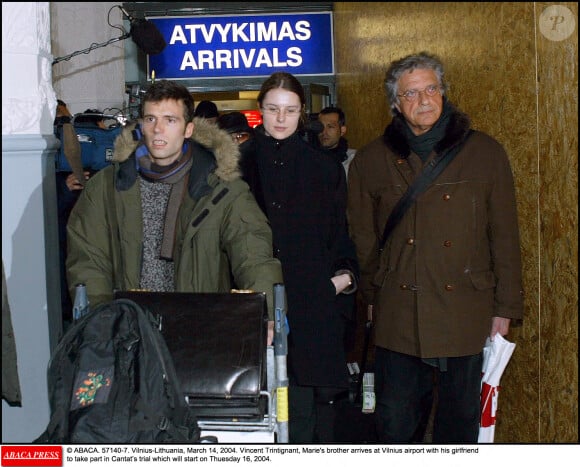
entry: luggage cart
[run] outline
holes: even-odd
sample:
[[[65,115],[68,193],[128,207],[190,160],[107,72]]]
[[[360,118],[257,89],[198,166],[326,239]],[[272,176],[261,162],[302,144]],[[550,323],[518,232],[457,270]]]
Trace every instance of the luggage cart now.
[[[278,442],[277,406],[276,384],[274,350],[273,346],[267,346],[267,390],[261,391],[261,396],[266,398],[268,409],[261,420],[253,420],[245,421],[241,419],[222,420],[204,419],[197,420],[202,431],[201,436],[211,435],[216,437],[219,443],[256,443],[269,444]]]
[[[286,374],[287,344],[287,332],[284,284],[274,284],[275,331],[274,346],[265,346],[265,368],[260,366],[261,371],[265,372],[265,389],[257,392],[259,409],[242,415],[223,415],[224,412],[210,413],[211,406],[204,406],[204,402],[194,399],[190,401],[188,393],[200,394],[200,387],[194,387],[184,391],[187,404],[194,403],[197,409],[203,408],[197,416],[202,436],[215,436],[219,443],[288,443],[288,382]],[[193,355],[187,353],[187,349],[193,320],[192,316],[196,316],[196,327],[206,329],[210,328],[209,335],[219,335],[212,326],[217,322],[212,316],[216,295],[209,293],[187,293],[132,291],[116,292],[116,298],[128,298],[148,309],[158,317],[160,326],[176,363],[176,372],[185,371],[185,382],[192,376],[184,362]],[[198,368],[201,372],[198,381],[206,382],[207,373],[202,368],[205,364],[206,360],[198,354]],[[254,296],[250,303],[265,307],[265,295],[252,293]],[[234,306],[240,301],[227,299],[232,294],[219,294],[228,304],[220,306]],[[196,348],[207,350],[221,343],[210,340],[206,347]],[[250,354],[260,346],[254,345],[252,350],[246,349]],[[229,382],[220,381],[227,389]],[[234,291],[238,293],[249,293],[252,291]],[[249,322],[256,324],[256,318]]]
[[[286,363],[287,359],[287,336],[288,330],[286,318],[285,291],[283,284],[275,284],[274,289],[275,329],[274,346],[266,346],[266,371],[267,389],[260,393],[262,397],[266,398],[268,409],[262,420],[252,421],[245,421],[237,419],[227,420],[218,420],[200,419],[198,423],[202,431],[202,436],[215,436],[219,443],[288,443],[288,384]]]

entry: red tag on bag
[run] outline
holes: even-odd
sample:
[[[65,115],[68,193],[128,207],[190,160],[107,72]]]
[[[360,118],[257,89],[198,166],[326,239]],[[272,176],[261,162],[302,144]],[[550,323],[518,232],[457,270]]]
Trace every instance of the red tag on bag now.
[[[499,387],[493,387],[486,383],[483,383],[481,391],[481,414],[480,427],[488,427],[494,425],[496,420],[496,415]]]

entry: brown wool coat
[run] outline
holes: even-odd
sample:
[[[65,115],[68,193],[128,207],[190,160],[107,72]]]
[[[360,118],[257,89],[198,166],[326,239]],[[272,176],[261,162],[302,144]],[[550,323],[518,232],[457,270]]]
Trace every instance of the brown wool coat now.
[[[490,331],[492,317],[512,318],[512,326],[523,318],[523,300],[519,236],[514,185],[508,157],[499,142],[481,132],[474,132],[457,156],[439,177],[414,203],[391,235],[382,254],[378,253],[377,246],[390,212],[423,166],[419,156],[410,152],[399,118],[395,119],[384,134],[358,151],[349,169],[348,212],[351,234],[356,246],[361,269],[361,289],[365,302],[374,304],[375,342],[380,347],[423,358],[473,355],[480,352]],[[435,148],[437,153],[455,144],[469,129],[469,119],[463,114],[454,110],[445,136]]]

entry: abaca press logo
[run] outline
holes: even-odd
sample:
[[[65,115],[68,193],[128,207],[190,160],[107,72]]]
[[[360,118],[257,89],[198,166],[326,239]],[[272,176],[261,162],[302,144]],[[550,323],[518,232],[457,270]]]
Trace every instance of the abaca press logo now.
[[[1,466],[39,467],[52,466],[60,467],[63,465],[62,458],[62,446],[15,446],[2,446],[1,451],[2,455]]]

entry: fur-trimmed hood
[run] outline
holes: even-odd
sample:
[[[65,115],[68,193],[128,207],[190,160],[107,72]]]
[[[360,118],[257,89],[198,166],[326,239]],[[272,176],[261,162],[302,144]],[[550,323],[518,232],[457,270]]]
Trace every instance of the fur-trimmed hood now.
[[[239,162],[240,154],[238,146],[227,132],[202,118],[194,118],[193,122],[195,127],[191,139],[209,151],[214,154],[216,166],[214,172],[219,178],[225,181],[231,181],[240,178]],[[133,138],[136,123],[130,123],[125,127],[120,135],[115,139],[114,148],[113,162],[123,163],[132,155],[139,144],[139,140]]]
[[[450,106],[450,113],[449,122],[446,128],[444,137],[435,145],[434,150],[438,155],[454,146],[464,139],[470,128],[471,123],[469,117],[447,101],[445,105]],[[406,134],[406,122],[402,114],[398,113],[386,128],[383,137],[384,142],[390,149],[403,158],[407,158],[411,151]]]

